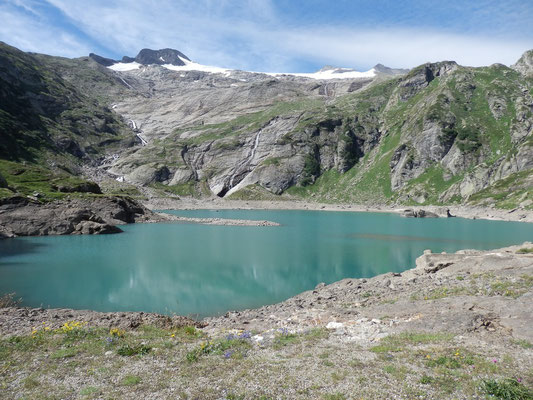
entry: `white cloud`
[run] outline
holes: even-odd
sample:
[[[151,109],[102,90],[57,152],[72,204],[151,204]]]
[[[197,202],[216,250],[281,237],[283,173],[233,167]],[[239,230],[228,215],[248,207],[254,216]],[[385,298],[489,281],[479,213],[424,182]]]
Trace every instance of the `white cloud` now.
[[[386,28],[378,27],[361,29],[345,26],[320,25],[313,21],[313,27],[300,25],[291,28],[284,25],[272,0],[158,0],[138,0],[134,2],[126,0],[94,0],[90,2],[69,0],[46,0],[49,4],[61,11],[71,23],[87,35],[87,40],[67,33],[59,27],[47,24],[41,19],[19,14],[17,22],[8,17],[0,28],[0,38],[25,49],[69,56],[80,56],[96,50],[89,43],[98,43],[118,55],[134,55],[143,47],[155,48],[172,47],[180,50],[196,62],[224,67],[279,72],[297,72],[305,65],[333,64],[365,70],[379,62],[394,67],[412,67],[427,61],[454,60],[461,64],[474,66],[487,65],[497,62],[508,64],[515,62],[525,50],[533,47],[533,41],[525,39],[506,40],[495,37],[453,33],[426,29]],[[33,9],[34,0],[14,0],[24,7]]]
[[[499,40],[488,37],[480,37],[428,31],[404,29],[393,29],[378,31],[364,31],[341,29],[329,29],[317,30],[308,31],[300,31],[288,32],[283,42],[285,51],[295,53],[302,57],[313,57],[324,62],[329,62],[340,65],[346,65],[369,66],[380,63],[395,67],[405,67],[410,68],[428,61],[454,60],[463,65],[474,66],[490,65],[497,62],[505,64],[513,64],[525,50],[533,47],[533,43],[525,41],[517,41]]]
[[[67,57],[77,57],[88,54],[91,51],[89,46],[77,37],[59,28],[52,27],[45,21],[40,18],[35,18],[37,12],[33,10],[31,2],[24,2],[24,8],[33,15],[21,13],[7,4],[0,5],[0,15],[2,19],[0,26],[0,39],[13,46],[25,51],[29,51],[41,53],[66,56]],[[17,1],[19,6],[23,6],[23,2]]]

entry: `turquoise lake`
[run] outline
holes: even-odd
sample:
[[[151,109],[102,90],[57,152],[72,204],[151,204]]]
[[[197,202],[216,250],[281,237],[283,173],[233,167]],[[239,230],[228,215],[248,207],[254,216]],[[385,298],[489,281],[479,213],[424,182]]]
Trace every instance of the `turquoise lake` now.
[[[490,249],[533,240],[533,224],[463,219],[408,219],[394,214],[308,211],[197,210],[193,211],[172,211],[176,215],[202,217],[239,218],[274,221],[283,225],[278,227],[213,226],[181,223],[135,224],[123,226],[124,233],[115,235],[34,237],[0,240],[0,293],[16,292],[28,306],[59,307],[105,311],[123,311],[130,310],[187,315],[201,317],[278,302],[309,289],[321,282],[329,283],[348,277],[368,277],[391,271],[397,272],[414,267],[416,258],[426,249],[450,252],[465,248]]]

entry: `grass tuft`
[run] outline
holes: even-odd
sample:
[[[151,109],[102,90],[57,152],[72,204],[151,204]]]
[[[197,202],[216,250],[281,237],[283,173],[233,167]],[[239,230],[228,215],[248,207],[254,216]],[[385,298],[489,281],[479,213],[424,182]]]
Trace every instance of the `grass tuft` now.
[[[481,389],[485,394],[493,398],[504,400],[529,400],[533,399],[533,392],[515,379],[504,379],[500,380],[490,379],[482,381]]]

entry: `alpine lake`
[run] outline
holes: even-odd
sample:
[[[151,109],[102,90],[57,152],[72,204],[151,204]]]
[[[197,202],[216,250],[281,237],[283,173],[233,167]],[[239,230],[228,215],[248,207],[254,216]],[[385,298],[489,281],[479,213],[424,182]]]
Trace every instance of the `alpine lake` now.
[[[89,309],[100,311],[139,311],[186,315],[197,318],[222,314],[230,310],[253,308],[282,301],[301,292],[312,289],[320,282],[330,283],[346,278],[370,277],[387,272],[398,272],[415,267],[415,260],[426,248],[436,252],[454,252],[461,249],[492,249],[533,240],[533,224],[455,218],[417,219],[386,213],[329,212],[324,211],[196,210],[192,211],[166,211],[181,216],[231,218],[275,221],[282,225],[271,227],[245,226],[220,226],[170,222],[153,224],[134,224],[122,226],[124,233],[114,235],[54,236],[19,238],[0,241],[0,293],[16,293],[25,306],[38,307]]]

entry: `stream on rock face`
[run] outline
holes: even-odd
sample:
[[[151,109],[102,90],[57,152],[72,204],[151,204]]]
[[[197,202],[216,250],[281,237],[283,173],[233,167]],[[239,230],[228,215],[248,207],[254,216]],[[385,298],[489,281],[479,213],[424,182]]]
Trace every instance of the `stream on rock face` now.
[[[486,249],[502,247],[533,239],[533,224],[453,218],[449,219],[411,219],[385,213],[330,212],[319,211],[216,210],[168,211],[173,214],[190,217],[238,218],[276,221],[280,227],[220,226],[179,223],[137,224],[123,226],[124,233],[115,235],[34,237],[0,240],[0,294],[16,292],[26,306],[56,307],[108,311],[142,311],[202,317],[279,302],[303,291],[311,289],[321,282],[330,283],[348,277],[368,277],[387,272],[400,272],[415,266],[415,260],[425,250],[453,252],[463,248]]]

